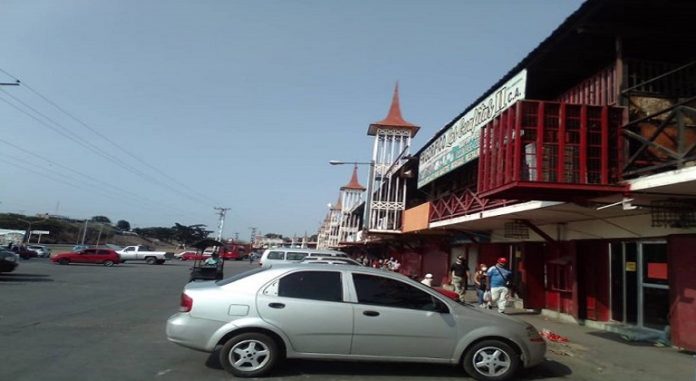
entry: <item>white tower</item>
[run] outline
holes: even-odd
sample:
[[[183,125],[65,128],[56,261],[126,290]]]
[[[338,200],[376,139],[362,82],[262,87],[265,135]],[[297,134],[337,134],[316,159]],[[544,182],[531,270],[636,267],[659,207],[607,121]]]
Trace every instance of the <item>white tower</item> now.
[[[372,186],[368,186],[372,194],[368,195],[369,205],[367,221],[368,231],[399,233],[401,229],[402,215],[405,208],[406,190],[405,179],[400,178],[396,173],[400,166],[402,158],[410,154],[411,139],[416,135],[420,127],[406,121],[402,118],[399,102],[399,90],[397,81],[393,95],[392,103],[386,118],[369,126],[368,135],[375,136],[372,159],[374,164],[372,170],[370,181]]]

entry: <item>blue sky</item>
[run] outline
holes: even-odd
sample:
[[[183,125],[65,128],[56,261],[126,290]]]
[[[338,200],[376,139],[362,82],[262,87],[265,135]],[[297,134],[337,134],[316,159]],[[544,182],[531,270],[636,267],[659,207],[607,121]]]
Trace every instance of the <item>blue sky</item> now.
[[[487,1],[324,1],[38,0],[0,0],[0,69],[24,81],[29,87],[0,87],[0,212],[55,213],[81,218],[104,214],[114,221],[124,219],[139,227],[203,223],[214,229],[217,223],[214,206],[230,207],[224,233],[248,238],[250,226],[288,236],[314,233],[341,186],[350,180],[351,166],[329,166],[328,160],[364,161],[370,159],[372,140],[365,134],[369,124],[386,116],[395,82],[399,80],[402,111],[405,119],[422,127],[414,142],[414,151],[520,61],[583,2],[575,0]],[[73,120],[40,97],[37,92],[78,118]],[[0,72],[0,82],[13,82],[13,78]],[[361,183],[366,184],[366,170],[360,171]],[[5,103],[10,101],[34,119]]]

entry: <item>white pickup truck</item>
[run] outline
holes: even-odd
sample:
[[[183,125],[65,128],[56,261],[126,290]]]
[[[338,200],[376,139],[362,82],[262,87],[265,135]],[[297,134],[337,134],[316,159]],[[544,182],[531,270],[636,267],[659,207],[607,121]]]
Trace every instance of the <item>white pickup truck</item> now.
[[[167,259],[171,259],[171,254],[163,251],[152,251],[146,246],[128,246],[116,252],[119,254],[122,263],[127,261],[138,260],[144,260],[146,263],[151,265],[156,264],[163,264]]]

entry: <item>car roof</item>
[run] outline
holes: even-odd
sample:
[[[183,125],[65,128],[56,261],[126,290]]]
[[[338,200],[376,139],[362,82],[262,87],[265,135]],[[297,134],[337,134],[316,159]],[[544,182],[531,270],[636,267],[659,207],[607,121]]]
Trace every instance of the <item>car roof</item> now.
[[[341,254],[346,255],[346,253],[340,251],[332,250],[317,249],[299,248],[290,248],[280,247],[282,248],[278,248],[266,249],[266,251],[286,251],[305,252],[315,254],[328,254],[326,255],[335,254]]]
[[[315,270],[323,268],[334,270],[338,268],[355,272],[368,273],[383,276],[392,276],[398,278],[412,280],[404,275],[399,273],[382,269],[363,266],[342,266],[338,267],[333,263],[313,263],[291,262],[280,262],[278,263],[273,263],[268,265],[268,269],[287,270],[291,270],[295,269],[302,270],[302,269]]]

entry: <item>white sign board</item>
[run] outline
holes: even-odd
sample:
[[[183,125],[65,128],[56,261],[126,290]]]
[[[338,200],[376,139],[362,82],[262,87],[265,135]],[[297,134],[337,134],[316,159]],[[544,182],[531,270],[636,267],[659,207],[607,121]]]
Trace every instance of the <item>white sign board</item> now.
[[[491,121],[499,114],[517,101],[525,98],[526,82],[527,75],[526,70],[522,70],[454,123],[421,153],[419,163],[419,169],[418,188],[478,157],[479,153],[480,129]]]

